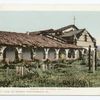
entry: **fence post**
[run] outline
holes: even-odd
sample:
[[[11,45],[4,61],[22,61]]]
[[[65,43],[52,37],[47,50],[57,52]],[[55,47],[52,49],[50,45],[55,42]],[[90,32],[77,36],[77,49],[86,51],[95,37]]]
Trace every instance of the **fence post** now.
[[[19,73],[19,68],[20,67],[16,66],[16,77]]]
[[[88,57],[88,61],[89,71],[91,71],[91,46],[89,46],[89,50]]]
[[[20,76],[24,76],[24,67],[22,66],[23,67],[17,66],[16,67],[16,75]]]
[[[92,67],[92,72],[95,73],[95,63],[96,65],[95,60],[95,48],[93,51],[93,56],[92,60],[93,58],[92,62],[93,60]]]
[[[21,70],[21,75],[24,76],[24,67],[22,65]]]
[[[95,70],[97,70],[97,47],[95,47]]]
[[[7,78],[9,75],[9,67],[7,65],[6,74]]]

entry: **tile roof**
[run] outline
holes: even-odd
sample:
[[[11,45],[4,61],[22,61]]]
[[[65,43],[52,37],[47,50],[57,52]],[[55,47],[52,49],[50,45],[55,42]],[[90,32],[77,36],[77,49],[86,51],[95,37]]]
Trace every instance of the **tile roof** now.
[[[46,29],[48,30],[43,30],[31,32],[29,33],[31,34],[35,33],[36,34],[40,34],[51,33],[55,33],[55,30],[53,29]]]
[[[58,41],[58,40],[53,38],[53,37],[41,35],[34,34],[28,35],[30,34],[22,33],[10,32],[0,31],[0,45],[6,45],[21,46],[31,46],[35,47],[33,46],[38,47],[47,47],[62,48],[79,48],[75,45],[70,44],[66,44],[66,43],[62,41]]]

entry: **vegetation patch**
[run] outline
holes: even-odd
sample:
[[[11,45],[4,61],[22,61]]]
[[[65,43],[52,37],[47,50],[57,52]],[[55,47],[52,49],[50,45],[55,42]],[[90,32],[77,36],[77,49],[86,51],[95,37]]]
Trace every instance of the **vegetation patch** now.
[[[43,70],[42,66],[43,62],[24,62],[19,63],[15,64],[11,64],[11,66],[6,65],[2,64],[0,66],[0,87],[99,87],[100,85],[100,67],[98,67],[98,71],[97,69],[96,73],[88,73],[88,68],[85,64],[81,65],[80,66],[81,60],[77,60],[75,61],[70,61],[72,62],[65,61],[45,62],[45,64],[50,64],[50,67],[52,64],[52,67],[48,68],[45,70]],[[24,69],[24,74],[22,75],[17,75],[16,70],[16,66]]]

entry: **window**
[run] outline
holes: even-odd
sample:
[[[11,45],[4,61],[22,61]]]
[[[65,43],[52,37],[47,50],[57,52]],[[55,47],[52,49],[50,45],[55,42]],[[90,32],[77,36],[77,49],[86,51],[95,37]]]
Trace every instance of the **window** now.
[[[85,38],[85,42],[87,42],[87,35],[85,35],[84,38]]]

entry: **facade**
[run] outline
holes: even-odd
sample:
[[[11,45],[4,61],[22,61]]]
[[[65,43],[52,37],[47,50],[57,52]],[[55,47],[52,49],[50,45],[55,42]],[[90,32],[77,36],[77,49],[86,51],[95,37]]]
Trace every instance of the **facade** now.
[[[30,61],[35,60],[33,59],[43,60],[43,61],[47,59],[52,60],[50,61],[61,59],[72,60],[79,59],[83,53],[85,51],[83,50],[88,50],[89,45],[90,46],[94,49],[96,46],[96,41],[90,34],[86,29],[79,29],[74,25],[70,25],[66,27],[65,27],[55,30],[54,29],[46,30],[35,32],[22,33],[10,32],[0,31],[0,61],[8,61],[10,62],[23,60]]]
[[[64,40],[64,42],[65,40],[67,44],[72,44],[77,46],[81,48],[83,48],[82,54],[83,52],[83,54],[87,52],[85,51],[88,51],[90,45],[91,49],[92,50],[93,50],[97,47],[96,44],[96,39],[85,29],[80,29],[78,28],[74,25],[69,25],[55,30],[51,29],[50,29],[48,33],[49,34],[54,35],[52,36],[57,36],[59,38]],[[50,33],[50,30],[53,32]]]
[[[90,45],[93,50],[96,46],[96,41],[94,37],[92,37],[90,33],[85,29],[79,29],[74,25],[70,25],[65,27],[64,27],[56,30],[56,34],[60,34],[58,36],[64,39],[64,41],[65,39],[67,43],[74,44],[78,46],[79,47],[81,47],[88,50],[88,49]]]

